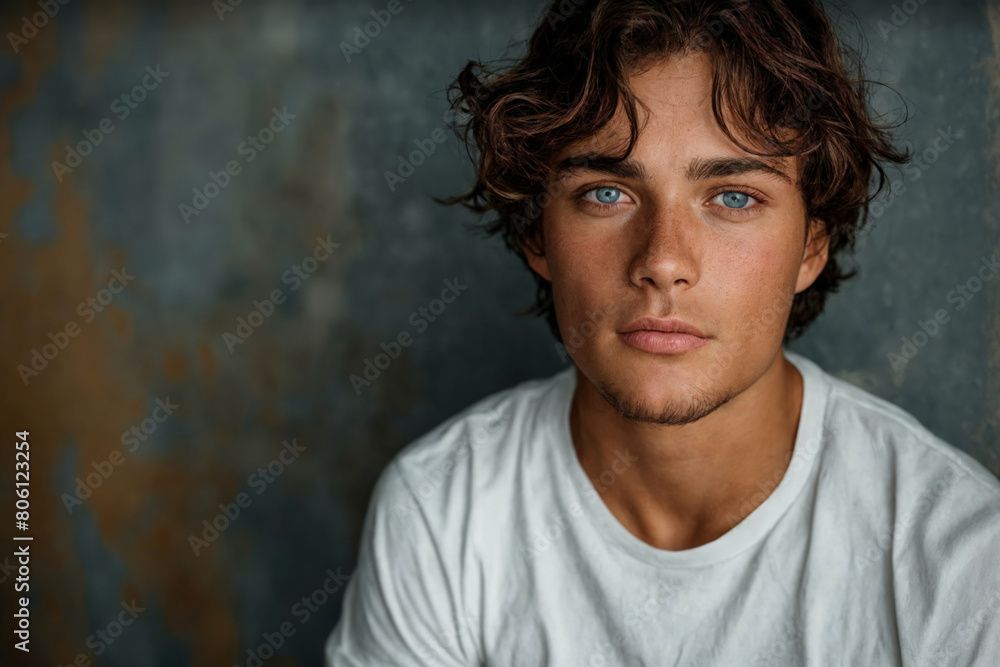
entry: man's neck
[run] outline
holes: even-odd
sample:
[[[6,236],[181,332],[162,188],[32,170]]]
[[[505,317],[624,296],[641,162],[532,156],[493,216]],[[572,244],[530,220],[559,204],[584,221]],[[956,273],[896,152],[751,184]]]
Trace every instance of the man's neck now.
[[[657,548],[674,551],[693,548],[717,539],[749,514],[748,503],[755,507],[777,486],[791,459],[803,398],[803,380],[798,370],[779,353],[775,361],[755,383],[710,414],[691,424],[672,426],[627,420],[611,407],[577,368],[577,389],[573,397],[570,420],[574,448],[581,464],[590,479],[608,478],[607,470],[615,470],[614,483],[596,485],[602,499],[614,516],[636,537]],[[626,454],[636,462],[619,475],[616,463]]]

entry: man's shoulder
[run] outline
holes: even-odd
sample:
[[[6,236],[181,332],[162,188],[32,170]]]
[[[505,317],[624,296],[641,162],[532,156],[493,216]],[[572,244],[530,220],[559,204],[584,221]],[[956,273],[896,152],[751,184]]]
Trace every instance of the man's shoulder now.
[[[990,503],[1000,502],[1000,479],[976,458],[935,434],[914,415],[898,405],[863,388],[830,374],[825,374],[830,386],[829,403],[823,424],[843,454],[852,458],[854,465],[868,467],[864,475],[891,485],[898,493],[921,495],[929,487],[946,483],[959,485],[968,493]]]
[[[840,506],[850,508],[851,528],[858,542],[851,547],[855,563],[869,573],[891,572],[900,646],[905,662],[945,663],[962,653],[973,664],[997,664],[997,631],[984,622],[1000,605],[1000,585],[995,564],[1000,556],[1000,481],[981,461],[930,431],[918,418],[898,405],[844,380],[832,376],[828,416],[838,474],[833,475]],[[872,566],[884,561],[883,569]]]
[[[523,450],[533,446],[539,429],[552,419],[551,409],[559,391],[567,388],[571,367],[549,376],[530,379],[484,397],[444,421],[408,444],[396,454],[391,464],[412,493],[428,496],[431,489],[459,485],[466,489],[471,481],[476,487],[483,486],[487,480],[512,470],[522,458]]]

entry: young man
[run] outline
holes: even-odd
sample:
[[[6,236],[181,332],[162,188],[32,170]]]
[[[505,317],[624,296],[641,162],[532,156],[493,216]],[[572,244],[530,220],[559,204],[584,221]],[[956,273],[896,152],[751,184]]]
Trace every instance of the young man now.
[[[822,8],[812,0],[575,0],[552,5],[515,68],[489,76],[471,62],[455,84],[478,156],[477,185],[463,201],[475,210],[499,213],[494,225],[539,280],[538,305],[575,364],[552,378],[531,381],[484,399],[406,447],[382,473],[366,518],[358,567],[346,591],[343,615],[325,647],[328,667],[394,666],[595,667],[602,665],[1000,665],[1000,482],[974,459],[936,437],[904,410],[828,374],[812,361],[782,348],[814,319],[845,274],[840,266],[868,212],[869,177],[880,161],[905,162],[868,115],[857,72],[852,76]]]

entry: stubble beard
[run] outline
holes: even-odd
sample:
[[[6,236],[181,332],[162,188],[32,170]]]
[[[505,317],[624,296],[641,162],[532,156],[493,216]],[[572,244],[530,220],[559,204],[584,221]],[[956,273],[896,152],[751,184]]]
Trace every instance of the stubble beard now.
[[[680,400],[670,400],[657,408],[650,407],[647,401],[634,399],[624,391],[608,382],[601,381],[593,384],[606,402],[626,420],[664,425],[681,425],[693,423],[705,417],[724,405],[739,393],[734,387],[722,387],[707,391],[691,385],[689,394]]]

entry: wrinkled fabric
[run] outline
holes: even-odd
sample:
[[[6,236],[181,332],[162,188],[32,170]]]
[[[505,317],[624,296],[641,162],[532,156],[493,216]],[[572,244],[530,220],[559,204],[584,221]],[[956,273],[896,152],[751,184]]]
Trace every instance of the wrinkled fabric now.
[[[904,410],[829,374],[811,360],[786,350],[785,355],[804,376],[803,404],[791,462],[729,518],[734,528],[710,543],[683,551],[659,550],[633,536],[605,506],[595,488],[627,482],[630,470],[642,463],[625,447],[609,470],[589,480],[576,457],[569,431],[569,408],[576,381],[574,366],[548,378],[529,381],[484,399],[405,447],[379,477],[366,515],[358,565],[346,588],[342,616],[326,643],[326,667],[413,666],[567,667],[703,665],[956,665],[988,667],[1000,666],[1000,482],[981,463],[935,436]]]

